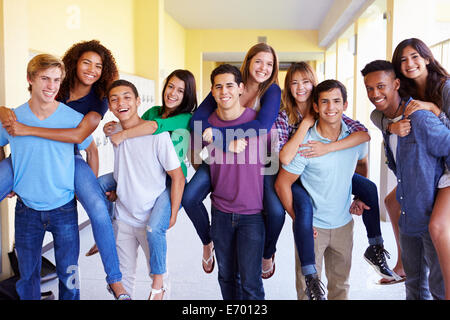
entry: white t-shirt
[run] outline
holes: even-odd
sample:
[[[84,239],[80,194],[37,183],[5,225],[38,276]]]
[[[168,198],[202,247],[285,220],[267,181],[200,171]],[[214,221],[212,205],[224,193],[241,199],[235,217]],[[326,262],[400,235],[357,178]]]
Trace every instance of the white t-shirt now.
[[[170,171],[180,167],[180,163],[171,140],[168,131],[157,135],[150,135],[128,139],[122,142],[118,147],[114,147],[114,154],[115,158],[114,167],[114,178],[118,184],[116,190],[118,198],[116,202],[115,213],[117,219],[135,227],[145,227],[150,215],[155,202],[158,197],[166,188],[166,171]]]

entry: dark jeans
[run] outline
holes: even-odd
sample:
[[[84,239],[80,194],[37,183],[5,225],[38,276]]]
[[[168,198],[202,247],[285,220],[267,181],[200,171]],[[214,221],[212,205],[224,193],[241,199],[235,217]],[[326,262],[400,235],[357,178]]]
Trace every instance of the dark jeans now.
[[[222,212],[213,207],[212,210],[212,216],[211,235],[214,242],[215,252],[218,265],[218,279],[222,294],[223,300],[263,300],[265,295],[261,276],[262,264],[262,259],[265,231],[263,217],[261,213],[248,215]]]
[[[16,290],[21,300],[40,300],[41,296],[40,283],[41,279],[42,245],[45,232],[48,231],[52,233],[54,241],[54,245],[56,266],[59,283],[59,300],[80,300],[79,283],[78,262],[80,241],[79,241],[78,218],[76,201],[72,200],[66,204],[58,208],[47,211],[39,211],[29,208],[18,198],[16,205],[15,216],[15,244],[19,266],[20,278],[16,284]]]

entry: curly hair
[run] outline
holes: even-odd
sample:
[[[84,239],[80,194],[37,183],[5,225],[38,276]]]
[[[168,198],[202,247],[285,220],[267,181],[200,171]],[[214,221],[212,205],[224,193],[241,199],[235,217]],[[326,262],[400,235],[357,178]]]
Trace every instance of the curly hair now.
[[[62,83],[58,94],[58,98],[68,98],[70,95],[70,90],[74,88],[77,75],[77,66],[79,58],[86,52],[92,51],[98,54],[102,60],[102,72],[100,78],[94,84],[95,92],[98,98],[102,99],[106,96],[107,90],[114,80],[118,79],[119,74],[115,59],[110,51],[97,40],[92,40],[88,41],[83,41],[75,44],[67,50],[62,59],[65,65],[66,71],[66,77]]]

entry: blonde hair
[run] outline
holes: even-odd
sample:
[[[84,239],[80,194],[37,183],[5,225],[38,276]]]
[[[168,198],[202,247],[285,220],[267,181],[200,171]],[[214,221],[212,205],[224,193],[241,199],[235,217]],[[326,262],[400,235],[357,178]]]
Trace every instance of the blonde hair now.
[[[285,79],[284,88],[282,95],[282,105],[281,110],[285,110],[289,120],[289,124],[293,125],[298,124],[300,120],[298,114],[296,101],[291,92],[290,87],[292,79],[295,73],[299,72],[310,81],[313,85],[313,90],[317,84],[317,78],[315,73],[311,66],[307,63],[302,61],[302,62],[293,63],[287,71]],[[312,106],[313,94],[312,96],[312,92],[308,100],[309,108],[313,107]]]
[[[258,43],[250,48],[245,57],[240,70],[242,75],[243,83],[246,84],[250,76],[250,64],[251,60],[254,56],[260,52],[267,52],[272,54],[273,58],[273,68],[271,76],[264,82],[259,84],[258,92],[258,96],[262,96],[270,86],[274,83],[278,84],[278,70],[279,68],[278,63],[278,59],[274,49],[271,46],[264,43]]]
[[[36,75],[41,71],[46,70],[53,67],[58,67],[61,71],[61,82],[65,76],[65,68],[64,64],[62,60],[52,55],[48,54],[39,54],[32,58],[29,62],[27,68],[27,79],[33,80]],[[27,89],[31,92],[32,88],[31,83]]]

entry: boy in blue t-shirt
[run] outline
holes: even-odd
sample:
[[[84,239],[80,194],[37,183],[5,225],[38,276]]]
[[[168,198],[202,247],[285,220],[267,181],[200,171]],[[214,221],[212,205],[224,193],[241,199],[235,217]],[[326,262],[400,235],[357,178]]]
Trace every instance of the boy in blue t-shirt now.
[[[46,231],[52,232],[54,242],[56,266],[59,282],[59,299],[76,300],[80,298],[78,278],[79,235],[76,202],[74,198],[74,165],[73,144],[59,142],[31,136],[10,136],[5,128],[0,128],[0,147],[10,144],[14,178],[13,192],[18,195],[15,214],[15,245],[18,258],[20,277],[15,287],[21,300],[40,299],[40,271],[43,239]],[[64,104],[54,101],[64,75],[64,65],[62,61],[48,54],[42,54],[33,58],[29,63],[27,69],[27,79],[31,96],[29,101],[14,110],[18,121],[29,126],[51,128],[76,128],[83,116]],[[86,149],[93,141],[91,136],[77,146],[81,150]]]
[[[285,209],[291,216],[295,217],[292,195],[291,186],[299,177],[304,187],[311,197],[313,206],[313,225],[317,234],[314,242],[317,274],[321,275],[322,263],[324,259],[328,284],[328,299],[335,300],[348,299],[349,283],[349,276],[351,265],[353,241],[353,219],[350,212],[356,211],[351,209],[352,179],[358,164],[362,167],[367,165],[367,142],[354,147],[330,153],[320,157],[312,158],[306,158],[298,154],[289,165],[283,165],[278,174],[275,186],[276,191]],[[304,141],[315,140],[327,143],[343,139],[350,134],[346,125],[342,120],[342,114],[347,109],[346,90],[341,83],[335,80],[326,80],[316,87],[314,95],[314,110],[319,114],[319,118],[313,127],[309,129]],[[317,296],[317,300],[324,299],[324,293],[321,287],[320,292],[308,293]],[[353,206],[364,208],[365,204],[357,199]],[[315,274],[314,279],[306,278],[306,282],[319,280]],[[362,210],[358,210],[357,214],[362,214]],[[298,284],[305,289],[305,284]]]

